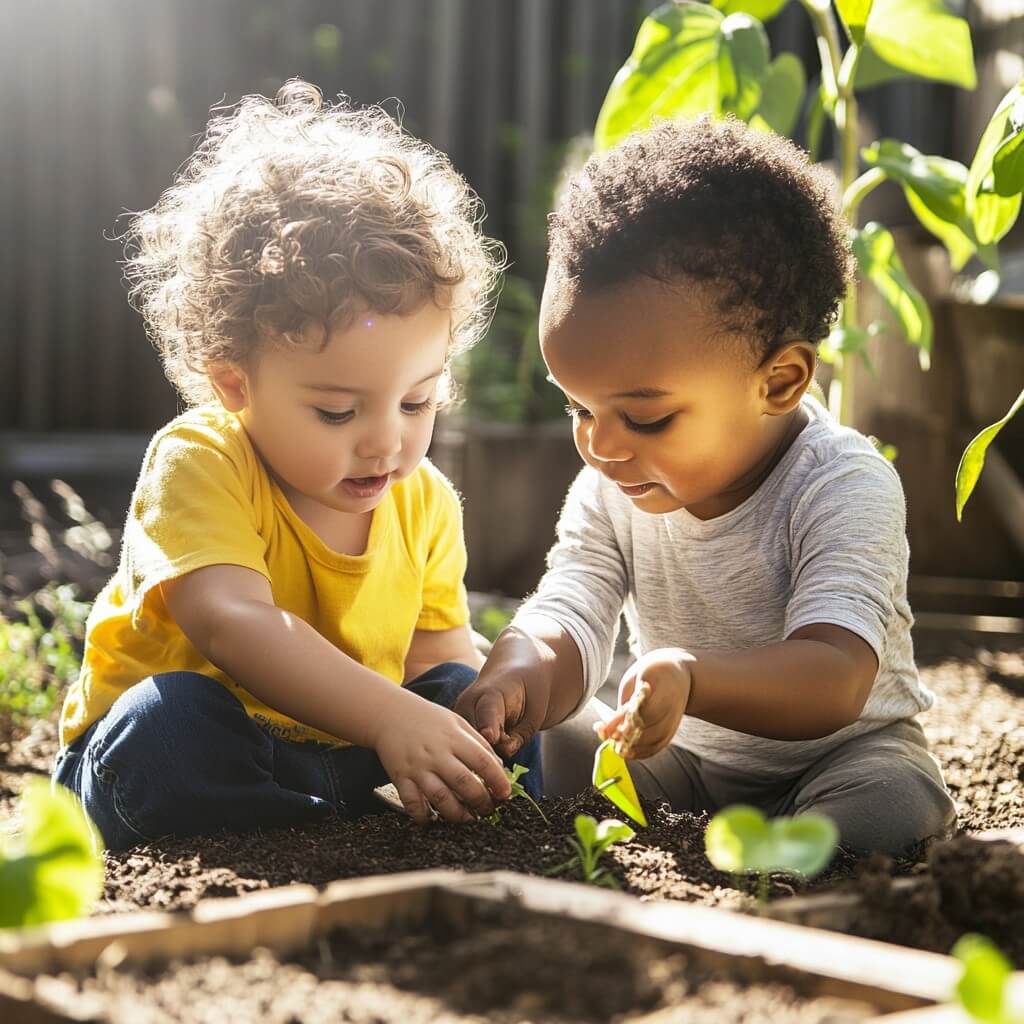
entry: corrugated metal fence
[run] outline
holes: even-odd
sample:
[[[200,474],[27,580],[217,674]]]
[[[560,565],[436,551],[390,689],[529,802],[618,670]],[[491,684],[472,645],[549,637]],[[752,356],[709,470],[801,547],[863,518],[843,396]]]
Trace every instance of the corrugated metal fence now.
[[[177,405],[121,287],[116,242],[121,212],[151,206],[203,129],[210,106],[252,92],[273,93],[283,80],[296,74],[314,81],[329,95],[343,90],[361,103],[401,98],[408,127],[449,152],[489,206],[488,232],[505,240],[521,271],[537,276],[549,183],[569,137],[590,130],[608,83],[630,49],[637,25],[655,0],[57,0],[48,3],[0,1],[0,430],[150,429],[174,414]],[[791,49],[813,58],[813,43],[803,10],[793,3],[770,27],[774,50]],[[922,100],[905,117],[920,132]],[[931,122],[944,124],[943,111],[931,104]]]

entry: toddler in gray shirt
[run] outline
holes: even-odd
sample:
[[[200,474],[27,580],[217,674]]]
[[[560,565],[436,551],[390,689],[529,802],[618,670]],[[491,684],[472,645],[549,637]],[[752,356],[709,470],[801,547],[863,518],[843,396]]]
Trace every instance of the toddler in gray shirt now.
[[[791,142],[732,121],[661,124],[596,157],[570,182],[550,227],[549,269],[541,311],[541,347],[552,379],[566,395],[584,468],[567,496],[545,577],[497,642],[476,683],[465,692],[456,708],[505,756],[543,728],[546,793],[558,795],[584,788],[599,738],[622,736],[623,707],[641,681],[650,687],[630,757],[640,795],[682,809],[716,811],[729,803],[750,802],[770,814],[815,812],[832,816],[847,849],[896,851],[953,826],[953,806],[914,715],[933,704],[914,667],[906,589],[908,561],[903,493],[896,472],[864,436],[838,425],[807,392],[815,368],[817,343],[828,334],[851,275],[845,228],[831,200],[829,181]],[[636,660],[621,681],[617,710],[593,696],[607,675],[623,610]]]

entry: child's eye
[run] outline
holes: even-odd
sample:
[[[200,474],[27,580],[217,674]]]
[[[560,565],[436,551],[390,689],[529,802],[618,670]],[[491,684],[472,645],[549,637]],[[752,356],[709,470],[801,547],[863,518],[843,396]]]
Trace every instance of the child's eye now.
[[[643,423],[632,420],[629,416],[623,415],[623,419],[627,429],[639,433],[656,433],[667,427],[674,418],[674,413],[655,421]]]
[[[429,398],[421,402],[415,403],[406,402],[402,404],[402,411],[409,415],[421,414],[429,411],[434,406],[434,398]]]
[[[348,422],[355,413],[351,410],[340,412],[334,412],[315,407],[315,413],[322,422],[329,424],[338,425]]]
[[[569,404],[565,406],[566,413],[571,417],[581,419],[589,419],[591,415],[588,409],[578,406]]]

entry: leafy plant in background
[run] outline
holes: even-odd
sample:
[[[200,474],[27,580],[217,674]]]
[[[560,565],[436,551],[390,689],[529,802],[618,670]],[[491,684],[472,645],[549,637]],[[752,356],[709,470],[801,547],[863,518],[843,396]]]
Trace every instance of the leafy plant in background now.
[[[1024,990],[1014,987],[1011,964],[991,941],[982,935],[970,933],[961,937],[952,950],[952,955],[963,963],[964,969],[956,987],[956,994],[959,1004],[973,1019],[991,1024],[1024,1024]]]
[[[835,6],[848,40],[844,51],[830,0],[799,0],[810,18],[817,40],[821,64],[820,84],[809,98],[805,145],[816,160],[824,126],[830,121],[836,132],[843,211],[851,227],[851,244],[861,274],[877,288],[907,340],[918,348],[923,369],[929,362],[934,327],[928,305],[907,276],[889,230],[876,222],[857,227],[859,205],[872,190],[888,180],[899,185],[918,221],[944,244],[956,271],[974,254],[991,268],[998,269],[997,244],[1017,221],[1024,187],[1024,82],[1019,83],[1003,98],[981,138],[970,168],[950,159],[923,154],[900,140],[881,139],[860,150],[857,91],[892,80],[917,77],[974,89],[976,77],[968,22],[948,12],[942,0],[836,0]],[[595,146],[603,149],[659,118],[734,115],[755,127],[791,136],[805,102],[806,84],[802,67],[791,53],[772,58],[763,23],[781,12],[788,0],[681,0],[658,7],[641,25],[632,54],[612,82],[596,123]],[[829,404],[844,424],[851,419],[854,358],[866,358],[866,341],[885,329],[881,321],[863,325],[858,319],[856,286],[845,297],[840,321],[821,348],[821,357],[835,366]],[[958,507],[965,502],[994,431],[973,441],[958,479]]]
[[[28,599],[17,602],[14,607],[21,620],[11,620],[0,614],[0,739],[10,738],[14,731],[49,715],[64,690],[76,678],[80,665],[80,652],[89,605],[77,599],[75,587],[71,584],[59,585],[50,584]]]
[[[0,851],[0,927],[20,927],[80,916],[88,913],[102,892],[104,872],[100,837],[75,796],[59,785],[53,788],[45,780],[35,779],[27,784],[20,803],[21,829]]]
[[[493,643],[501,632],[508,626],[515,614],[513,610],[507,610],[495,605],[488,605],[481,610],[476,617],[475,628],[485,637]]]
[[[523,775],[530,771],[524,765],[514,764],[511,769],[504,769],[511,787],[511,793],[509,799],[522,798],[528,801],[534,808],[546,824],[550,823],[543,811],[518,780]],[[496,824],[500,821],[501,807],[499,806],[485,819],[491,824]]]
[[[708,858],[714,867],[732,874],[755,873],[758,877],[758,905],[763,906],[767,901],[770,872],[782,872],[807,878],[819,873],[830,861],[837,847],[838,833],[834,823],[827,817],[811,814],[767,820],[761,812],[753,807],[737,804],[723,810],[710,821],[705,836],[705,847]]]
[[[631,827],[616,819],[605,819],[598,823],[596,819],[589,815],[580,814],[575,817],[575,835],[567,838],[567,842],[574,854],[568,861],[548,871],[549,875],[561,874],[578,867],[584,882],[617,889],[620,883],[599,863],[600,859],[610,846],[616,843],[628,841],[636,835]]]

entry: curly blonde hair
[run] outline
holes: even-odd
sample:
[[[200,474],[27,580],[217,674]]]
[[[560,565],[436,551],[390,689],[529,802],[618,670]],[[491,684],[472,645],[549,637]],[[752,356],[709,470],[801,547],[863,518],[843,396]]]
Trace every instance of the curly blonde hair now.
[[[153,208],[133,216],[126,233],[124,273],[133,306],[143,315],[148,335],[160,354],[167,377],[190,405],[214,399],[207,372],[218,361],[244,366],[270,344],[308,344],[311,330],[324,345],[331,330],[345,327],[362,311],[406,316],[429,300],[453,313],[449,358],[474,345],[490,321],[497,278],[503,267],[504,247],[481,234],[482,204],[445,156],[407,133],[381,108],[353,109],[346,100],[328,105],[315,85],[293,79],[272,100],[248,95],[229,113],[211,118],[203,141]]]

